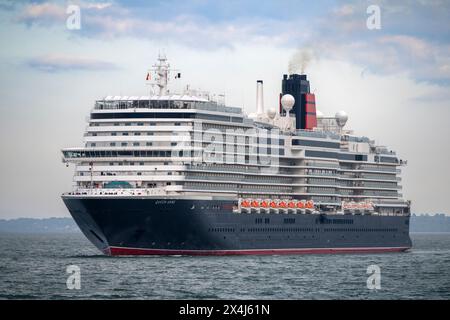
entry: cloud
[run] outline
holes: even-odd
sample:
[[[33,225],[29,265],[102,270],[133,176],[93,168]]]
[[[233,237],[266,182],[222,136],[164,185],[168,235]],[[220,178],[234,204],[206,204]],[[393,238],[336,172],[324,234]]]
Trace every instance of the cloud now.
[[[341,6],[333,9],[333,13],[337,16],[348,16],[354,14],[355,10],[355,8],[353,5],[349,4],[345,4]]]
[[[44,72],[53,73],[69,71],[106,71],[113,70],[118,67],[112,63],[89,58],[71,56],[61,55],[56,55],[48,55],[35,58],[26,61],[26,65],[36,70]]]
[[[47,26],[56,24],[63,25],[68,16],[67,9],[67,5],[72,4],[78,5],[82,13],[93,14],[98,13],[102,10],[109,9],[113,4],[108,2],[97,3],[93,2],[75,1],[64,4],[53,2],[31,3],[23,5],[20,9],[20,12],[16,18],[16,21],[24,23],[28,26],[36,25]],[[16,4],[18,7],[20,4]]]
[[[97,38],[109,40],[117,38],[130,37],[142,39],[168,41],[182,44],[200,49],[234,48],[236,44],[244,43],[251,44],[271,44],[285,46],[300,41],[301,33],[296,31],[301,25],[297,22],[281,20],[271,18],[237,17],[212,21],[205,14],[179,11],[168,17],[164,18],[157,14],[159,9],[154,12],[149,12],[152,8],[147,7],[145,13],[141,7],[130,7],[116,3],[91,3],[79,2],[81,10],[81,29],[74,32],[67,30],[68,35],[90,38]],[[65,5],[45,2],[37,4],[29,4],[22,7],[15,20],[30,27],[36,26],[65,29],[65,21],[68,16]]]
[[[50,3],[34,3],[26,5],[23,9],[21,13],[17,17],[17,21],[24,23],[29,26],[34,24],[45,25],[50,25],[56,22],[62,22],[67,18],[66,11],[64,7],[56,4]]]
[[[368,30],[366,24],[368,3],[359,1],[338,1],[335,7],[321,6],[318,14],[307,17],[307,10],[303,10],[301,15],[285,11],[284,17],[274,9],[278,7],[288,8],[297,5],[286,0],[281,4],[267,2],[250,14],[239,10],[238,1],[212,3],[196,1],[190,5],[177,1],[144,3],[140,2],[77,2],[81,8],[81,29],[74,31],[65,30],[65,20],[67,16],[64,3],[55,3],[45,2],[22,5],[17,15],[17,21],[31,27],[55,27],[66,31],[68,36],[93,39],[113,40],[121,38],[134,38],[172,44],[176,44],[202,50],[234,49],[239,45],[256,45],[277,46],[289,49],[297,47],[319,53],[316,57],[320,57],[350,61],[360,64],[362,68],[381,74],[406,73],[419,80],[450,83],[450,25],[446,14],[450,9],[450,2],[436,0],[430,2],[420,1],[398,2],[379,0],[373,2],[381,7],[381,30]]]
[[[10,11],[14,10],[19,2],[20,1],[8,0],[4,0],[0,1],[0,10]]]
[[[387,36],[382,36],[377,40],[381,44],[394,45],[403,50],[409,51],[414,56],[418,58],[422,58],[427,57],[430,49],[430,44],[423,40],[416,37],[409,36],[403,35],[389,35]]]
[[[450,37],[438,37],[434,34],[450,34],[450,30],[447,18],[440,11],[450,11],[450,3],[442,3],[437,1],[428,3],[416,1],[411,1],[407,3],[397,2],[375,1],[381,8],[381,30],[369,30],[366,26],[366,20],[369,16],[366,11],[368,4],[364,2],[354,1],[343,4],[331,9],[327,14],[319,18],[314,31],[304,43],[299,45],[303,49],[308,49],[320,53],[320,57],[345,61],[351,61],[358,64],[364,69],[379,74],[388,74],[404,73],[419,81],[430,81],[445,84],[450,84]],[[420,21],[430,21],[430,23],[420,23]]]
[[[109,39],[130,36],[144,39],[169,41],[200,49],[234,48],[236,44],[261,44],[284,45],[288,44],[295,35],[289,35],[285,33],[278,33],[270,31],[270,24],[259,21],[254,21],[251,23],[243,23],[240,21],[235,21],[223,22],[219,24],[211,24],[200,17],[184,15],[174,17],[168,21],[148,20],[125,17],[119,19],[109,16],[104,17],[100,16],[90,16],[85,18],[81,33],[87,37],[97,37]]]
[[[85,3],[83,2],[81,6],[82,8],[93,9],[102,10],[108,8],[112,6],[112,3]]]

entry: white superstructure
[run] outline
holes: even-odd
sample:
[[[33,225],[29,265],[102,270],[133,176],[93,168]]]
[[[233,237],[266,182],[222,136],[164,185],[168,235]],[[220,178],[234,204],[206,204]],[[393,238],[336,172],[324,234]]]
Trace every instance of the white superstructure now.
[[[257,98],[258,103],[256,117],[251,118],[245,115],[240,108],[226,106],[216,102],[207,93],[196,94],[188,90],[179,94],[173,94],[168,92],[169,65],[165,56],[160,56],[154,69],[158,93],[150,96],[109,96],[97,101],[90,115],[82,147],[63,149],[64,162],[75,163],[74,194],[138,197],[153,195],[172,197],[217,197],[239,199],[274,199],[314,201],[316,207],[323,211],[338,212],[355,209],[361,204],[368,203],[380,214],[405,214],[409,208],[409,203],[403,199],[401,192],[400,166],[404,164],[395,153],[377,145],[369,138],[357,136],[344,129],[347,115],[341,111],[333,117],[319,116],[317,126],[314,130],[295,130],[295,122],[289,112],[294,102],[287,95],[281,99],[286,113],[282,115],[272,109],[265,112],[262,97],[262,81],[258,83]]]

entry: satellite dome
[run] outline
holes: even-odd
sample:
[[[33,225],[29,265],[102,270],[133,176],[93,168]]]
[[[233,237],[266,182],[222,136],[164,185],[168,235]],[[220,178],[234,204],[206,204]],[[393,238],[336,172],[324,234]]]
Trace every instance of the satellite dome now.
[[[272,108],[267,110],[267,114],[268,118],[273,120],[275,118],[276,114],[276,110]]]
[[[324,116],[324,115],[321,111],[317,110],[316,111],[316,117],[319,118],[323,118]]]
[[[295,99],[293,96],[289,94],[286,94],[282,96],[281,100],[281,104],[286,112],[288,112],[291,110],[295,103]]]
[[[345,111],[340,111],[336,113],[335,117],[338,124],[341,127],[345,126],[346,123],[348,119],[348,116]]]

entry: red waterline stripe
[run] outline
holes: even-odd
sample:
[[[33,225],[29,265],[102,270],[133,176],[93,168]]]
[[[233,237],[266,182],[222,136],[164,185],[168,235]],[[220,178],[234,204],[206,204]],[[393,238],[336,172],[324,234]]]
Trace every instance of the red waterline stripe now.
[[[292,254],[327,254],[350,253],[376,253],[399,252],[408,250],[411,247],[375,247],[334,248],[285,249],[255,249],[233,250],[182,250],[160,249],[147,249],[137,248],[115,247],[109,247],[103,251],[105,254],[113,256],[126,255],[198,255],[202,256],[211,255],[269,255]]]

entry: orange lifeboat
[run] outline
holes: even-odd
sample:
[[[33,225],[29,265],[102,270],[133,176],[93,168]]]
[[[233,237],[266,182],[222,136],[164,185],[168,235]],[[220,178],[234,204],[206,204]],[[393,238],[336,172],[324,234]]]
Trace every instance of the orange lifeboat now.
[[[269,206],[269,205],[268,201],[265,201],[265,200],[261,202],[261,207],[266,208],[270,207]]]
[[[303,201],[299,201],[298,203],[297,201],[297,208],[304,209],[305,207],[305,203]]]
[[[244,207],[250,207],[250,202],[246,200],[244,200],[241,202],[241,206]]]
[[[310,201],[307,201],[306,204],[306,208],[311,209],[315,208],[314,207],[314,203],[311,199]]]
[[[257,200],[253,200],[251,203],[251,206],[257,208],[259,208],[260,205],[258,201]]]
[[[296,205],[294,201],[290,201],[288,204],[288,207],[291,208],[296,208]]]
[[[276,202],[275,201],[271,201],[270,203],[270,207],[273,208],[278,208],[278,206]]]
[[[286,208],[287,207],[287,203],[284,201],[280,201],[278,204],[279,207],[282,208]]]

